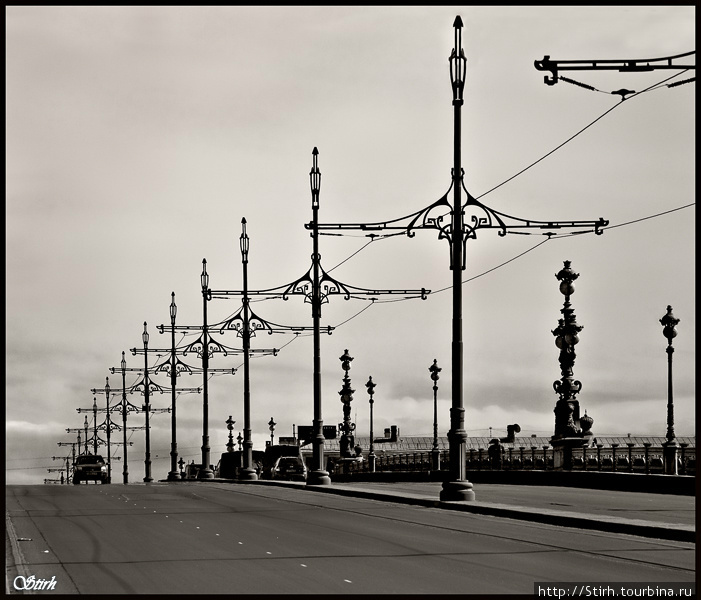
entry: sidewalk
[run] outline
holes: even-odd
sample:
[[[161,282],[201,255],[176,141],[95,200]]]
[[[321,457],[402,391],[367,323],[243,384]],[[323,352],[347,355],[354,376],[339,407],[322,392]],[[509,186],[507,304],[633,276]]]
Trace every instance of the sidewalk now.
[[[327,486],[307,486],[303,483],[272,480],[260,480],[248,484],[285,486],[325,493],[329,493],[475,513],[582,529],[589,529],[695,543],[695,497],[691,496],[544,486],[474,484],[475,500],[468,502],[442,502],[439,498],[442,483],[431,482],[373,483],[369,482],[347,483],[333,483]]]

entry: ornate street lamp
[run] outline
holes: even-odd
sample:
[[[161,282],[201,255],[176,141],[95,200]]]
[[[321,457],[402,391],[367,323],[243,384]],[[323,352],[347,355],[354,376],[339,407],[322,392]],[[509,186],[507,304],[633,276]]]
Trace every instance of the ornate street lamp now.
[[[558,320],[558,327],[551,333],[556,337],[555,344],[560,349],[559,360],[562,378],[553,383],[553,388],[559,396],[555,409],[555,428],[551,443],[553,450],[553,465],[555,469],[571,470],[572,466],[572,450],[584,446],[587,441],[581,428],[579,402],[576,398],[582,387],[581,382],[574,379],[573,371],[576,355],[574,348],[579,341],[578,335],[584,327],[576,323],[576,317],[569,298],[575,291],[574,281],[580,276],[570,268],[571,261],[565,260],[563,268],[555,276],[560,282],[560,292],[566,297],[561,311],[563,318]],[[594,421],[587,418],[585,422],[587,437],[591,436],[591,425]]]
[[[244,294],[242,300],[243,307],[241,335],[242,339],[244,359],[244,379],[243,402],[244,419],[243,442],[243,468],[239,470],[239,479],[249,481],[257,480],[257,474],[252,463],[252,449],[253,445],[251,432],[250,381],[250,359],[251,341],[250,318],[250,309],[248,291],[248,256],[250,244],[250,239],[246,232],[246,219],[242,217],[242,232],[240,238],[240,249],[242,260]]]
[[[175,325],[177,313],[177,306],[175,302],[175,294],[173,291],[171,295],[172,300],[169,308],[169,312],[171,323],[171,416],[171,449],[170,453],[171,461],[171,469],[167,476],[167,480],[172,481],[180,480],[180,474],[177,467],[177,461],[178,457],[176,431],[176,387],[177,367],[175,347]]]
[[[207,346],[207,296],[209,280],[209,276],[206,270],[206,259],[202,259],[203,269],[201,275],[201,285],[203,300],[203,338],[205,345],[203,349],[202,367],[203,371],[203,416],[202,453],[202,464],[198,474],[198,479],[214,479],[214,474],[210,466],[210,450],[208,428],[208,374],[209,354]]]
[[[370,438],[368,460],[368,467],[370,472],[375,472],[375,465],[376,457],[374,453],[374,441],[373,418],[373,409],[374,401],[373,396],[376,385],[372,380],[372,376],[369,376],[368,382],[365,384],[369,394],[370,414]]]
[[[88,426],[89,426],[88,422],[87,415],[85,415],[84,420],[85,441],[85,453],[87,456],[88,452]],[[97,454],[97,451],[95,451],[95,454]],[[96,442],[95,445],[96,447]]]
[[[94,450],[93,454],[97,456],[98,447],[97,424],[97,406],[96,397],[94,397],[93,406],[93,419],[94,433],[93,442]],[[87,419],[87,414],[86,417]]]
[[[466,71],[466,60],[462,45],[462,20],[458,15],[453,23],[455,42],[449,60],[454,112],[453,161],[451,184],[453,199],[452,206],[449,200],[450,189],[438,200],[427,207],[407,216],[383,222],[327,224],[317,225],[317,229],[349,230],[354,229],[369,231],[376,237],[381,230],[404,230],[408,237],[413,237],[418,229],[438,229],[438,238],[447,240],[450,246],[450,267],[452,271],[452,331],[451,358],[452,380],[449,439],[449,450],[450,454],[448,475],[441,488],[440,499],[446,501],[467,501],[475,499],[472,483],[466,480],[466,448],[467,434],[464,428],[463,382],[462,299],[462,272],[466,265],[466,243],[468,239],[476,239],[477,229],[497,229],[500,236],[505,236],[512,229],[537,229],[546,230],[576,227],[592,227],[593,233],[600,234],[608,222],[602,218],[597,221],[538,221],[514,217],[492,209],[481,203],[468,192],[463,181],[464,172],[461,166],[461,113]],[[466,192],[466,201],[462,201],[462,191]],[[450,221],[446,222],[446,209],[450,215]],[[549,231],[546,235],[551,236],[556,234]],[[466,216],[468,209],[472,214]]]
[[[228,351],[235,353],[240,351],[233,348],[229,348],[215,341],[210,334],[207,318],[207,303],[210,293],[208,288],[209,276],[206,271],[206,259],[203,259],[203,270],[201,276],[201,282],[204,306],[203,315],[203,326],[175,326],[175,319],[177,308],[175,304],[175,293],[171,294],[172,300],[170,308],[171,324],[171,348],[167,350],[157,350],[170,353],[167,361],[153,367],[154,372],[165,371],[170,375],[171,381],[172,408],[175,414],[176,398],[176,392],[203,392],[203,434],[202,455],[203,465],[198,474],[198,479],[210,479],[214,477],[213,471],[209,468],[210,462],[210,453],[208,429],[208,381],[210,374],[217,373],[236,374],[236,369],[209,368],[209,360],[215,352],[221,352],[226,356]],[[192,373],[197,372],[203,373],[203,388],[176,388],[176,377],[183,372]],[[180,331],[198,330],[202,332],[201,336],[193,342],[182,347],[175,348],[175,330]],[[176,421],[174,413],[172,420],[171,469],[168,480],[182,478],[176,471],[177,448],[176,439]],[[177,359],[176,354],[187,355],[188,352],[195,352],[202,360],[201,371]],[[165,332],[166,326],[162,324],[157,327],[161,334]]]
[[[94,453],[97,454],[97,449],[100,444],[106,445],[107,449],[108,482],[111,483],[111,463],[112,459],[111,452],[111,432],[114,430],[119,430],[119,426],[111,421],[111,412],[117,409],[110,405],[110,396],[112,389],[109,384],[109,378],[106,377],[105,387],[90,390],[94,394],[104,393],[106,397],[106,405],[104,409],[98,409],[95,397],[92,409],[79,408],[75,410],[80,413],[92,410],[95,422],[93,443],[94,445]],[[105,412],[105,418],[104,422],[97,426],[97,412]],[[98,432],[103,429],[106,433],[106,441],[99,438]]]
[[[142,334],[142,339],[144,350],[144,401],[143,410],[145,413],[145,438],[146,442],[145,459],[145,473],[144,482],[149,482],[153,481],[151,474],[150,430],[149,417],[150,410],[149,401],[148,363],[148,347],[149,335],[147,331],[147,323],[144,321],[144,330]]]
[[[272,417],[271,418],[268,424],[271,433],[270,434],[271,439],[270,444],[272,447],[274,444],[274,430],[277,423],[275,423]]]
[[[227,448],[227,452],[233,452],[234,450],[233,434],[232,433],[234,425],[236,421],[233,420],[231,414],[226,422],[227,428],[229,432],[228,437],[228,442],[226,446]]]
[[[128,485],[128,479],[129,475],[128,468],[128,461],[127,448],[129,444],[127,442],[127,419],[129,411],[138,412],[139,409],[134,405],[127,401],[126,392],[126,368],[125,352],[122,350],[122,358],[120,362],[120,368],[122,375],[122,396],[121,411],[123,423],[122,429],[123,433],[124,458],[123,475],[123,483]],[[111,372],[114,373],[116,369],[110,368]]]
[[[342,363],[342,368],[344,371],[343,386],[339,393],[343,407],[343,422],[338,425],[341,432],[340,447],[340,454],[341,458],[351,458],[354,445],[354,439],[353,432],[356,426],[351,420],[351,404],[353,397],[354,390],[350,388],[350,379],[348,373],[350,369],[350,362],[354,359],[348,353],[347,348],[339,359]]]
[[[437,364],[437,359],[434,359],[433,364],[428,368],[431,373],[431,378],[433,382],[434,408],[433,431],[433,437],[432,460],[431,465],[433,471],[440,471],[440,451],[438,447],[438,424],[437,401],[437,397],[439,374],[442,369]]]
[[[111,484],[111,435],[112,425],[110,416],[110,396],[111,390],[108,377],[106,377],[105,389],[106,401],[105,426],[107,441],[107,458],[108,476],[108,480]]]
[[[672,345],[672,341],[677,335],[675,328],[680,321],[680,319],[675,318],[672,312],[672,306],[668,305],[666,314],[659,320],[663,327],[663,334],[668,341],[668,345],[666,349],[668,357],[668,392],[667,415],[667,426],[666,441],[663,445],[664,451],[665,474],[678,475],[677,462],[677,452],[678,444],[675,438],[674,423],[673,390],[672,365],[673,355],[674,349]]]
[[[184,479],[184,468],[185,462],[184,460],[181,456],[178,461],[178,465],[180,470],[180,479]]]

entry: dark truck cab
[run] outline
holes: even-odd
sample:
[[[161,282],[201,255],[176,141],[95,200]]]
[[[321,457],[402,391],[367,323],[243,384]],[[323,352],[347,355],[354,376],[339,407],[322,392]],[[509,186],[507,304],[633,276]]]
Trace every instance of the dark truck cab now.
[[[75,462],[73,476],[73,483],[77,485],[82,481],[99,481],[103,484],[108,482],[108,472],[103,458],[99,455],[84,454],[77,457]]]

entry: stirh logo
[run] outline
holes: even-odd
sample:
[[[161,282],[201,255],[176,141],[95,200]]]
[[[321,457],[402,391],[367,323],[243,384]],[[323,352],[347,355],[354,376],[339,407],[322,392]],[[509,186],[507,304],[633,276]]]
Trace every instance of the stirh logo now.
[[[53,590],[56,585],[55,575],[50,580],[40,579],[36,579],[34,575],[32,575],[26,578],[22,576],[18,576],[14,579],[13,583],[15,590],[21,591],[40,590]]]

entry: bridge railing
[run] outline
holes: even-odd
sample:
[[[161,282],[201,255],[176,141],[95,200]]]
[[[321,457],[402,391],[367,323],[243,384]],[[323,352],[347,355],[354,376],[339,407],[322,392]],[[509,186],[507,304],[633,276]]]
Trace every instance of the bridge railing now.
[[[573,450],[572,471],[600,471],[656,474],[664,473],[664,466],[662,448],[632,444],[614,445],[608,447],[585,447]],[[466,452],[466,466],[469,471],[490,470],[553,470],[553,449],[548,446],[520,446],[507,448],[501,447],[498,455],[492,448],[469,448]],[[432,452],[428,451],[377,453],[375,461],[375,472],[428,472],[432,470]],[[682,445],[677,451],[678,472],[682,475],[695,475],[696,470],[695,455],[695,448]],[[367,457],[361,462],[354,462],[336,466],[334,472],[363,473],[370,471]],[[449,454],[446,449],[440,452],[440,464],[444,467],[448,464]]]

